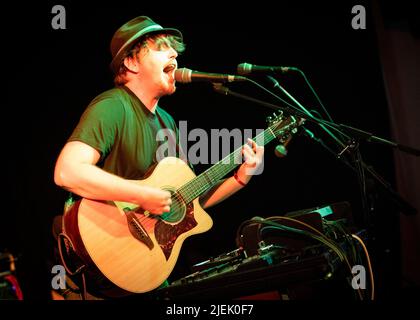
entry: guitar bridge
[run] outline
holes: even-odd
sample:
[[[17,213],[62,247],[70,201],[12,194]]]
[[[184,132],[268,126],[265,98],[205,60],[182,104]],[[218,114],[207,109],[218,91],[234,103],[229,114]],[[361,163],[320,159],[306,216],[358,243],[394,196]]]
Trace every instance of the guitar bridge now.
[[[154,246],[153,242],[133,211],[132,211],[128,208],[124,208],[123,210],[126,215],[128,227],[130,232],[133,236],[134,238],[143,243],[151,250],[152,250]]]

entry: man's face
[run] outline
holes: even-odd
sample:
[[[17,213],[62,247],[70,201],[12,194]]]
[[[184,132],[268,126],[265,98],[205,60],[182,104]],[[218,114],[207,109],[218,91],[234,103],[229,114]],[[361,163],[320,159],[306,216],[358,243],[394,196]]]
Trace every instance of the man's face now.
[[[155,90],[158,97],[171,94],[176,90],[175,85],[174,73],[177,66],[177,59],[178,54],[172,47],[161,41],[154,39],[150,39],[146,41],[146,46],[141,49],[138,56],[139,62],[139,78],[149,90]]]

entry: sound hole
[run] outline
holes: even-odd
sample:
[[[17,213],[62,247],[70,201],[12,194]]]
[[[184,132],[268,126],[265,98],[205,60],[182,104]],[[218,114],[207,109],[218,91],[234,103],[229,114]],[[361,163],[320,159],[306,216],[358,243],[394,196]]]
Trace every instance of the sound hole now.
[[[164,213],[160,216],[161,219],[168,223],[176,223],[180,221],[185,217],[186,211],[186,205],[184,201],[180,195],[176,192],[173,190],[165,188],[162,189],[169,191],[171,193],[171,197],[172,203],[170,207],[170,212]]]

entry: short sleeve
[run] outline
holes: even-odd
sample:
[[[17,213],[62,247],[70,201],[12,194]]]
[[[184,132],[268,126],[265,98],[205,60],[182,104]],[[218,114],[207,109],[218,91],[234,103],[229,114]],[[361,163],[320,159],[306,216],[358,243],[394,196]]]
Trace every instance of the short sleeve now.
[[[78,124],[74,130],[68,141],[80,141],[86,143],[100,152],[101,158],[105,158],[106,156],[111,150],[119,130],[122,128],[124,116],[124,108],[122,103],[117,97],[107,97],[103,98],[97,98],[93,100],[82,115]]]

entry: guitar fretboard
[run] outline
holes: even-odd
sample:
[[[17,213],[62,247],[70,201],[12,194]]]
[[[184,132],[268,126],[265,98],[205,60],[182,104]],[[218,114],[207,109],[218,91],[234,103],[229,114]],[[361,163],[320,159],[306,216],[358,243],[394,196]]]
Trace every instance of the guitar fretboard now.
[[[186,203],[190,202],[201,195],[215,184],[226,175],[242,163],[242,150],[243,146],[242,146],[233,152],[193,179],[185,184],[177,190]],[[266,145],[276,137],[273,126],[272,125],[252,139],[260,144]]]

